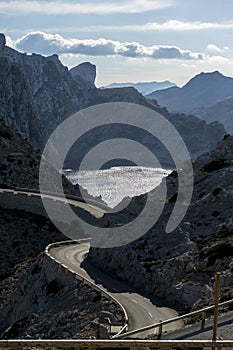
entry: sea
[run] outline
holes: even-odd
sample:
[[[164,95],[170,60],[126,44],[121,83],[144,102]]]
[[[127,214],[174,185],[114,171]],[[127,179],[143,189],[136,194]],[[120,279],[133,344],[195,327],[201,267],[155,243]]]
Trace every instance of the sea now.
[[[80,184],[83,188],[87,190],[89,194],[95,197],[101,196],[102,200],[110,207],[113,208],[121,202],[126,197],[134,197],[149,192],[160,184],[163,177],[167,176],[172,172],[170,170],[159,168],[154,168],[135,166],[120,166],[118,167],[113,167],[109,169],[97,170],[89,170],[75,171],[71,169],[65,169],[61,172],[74,184]]]

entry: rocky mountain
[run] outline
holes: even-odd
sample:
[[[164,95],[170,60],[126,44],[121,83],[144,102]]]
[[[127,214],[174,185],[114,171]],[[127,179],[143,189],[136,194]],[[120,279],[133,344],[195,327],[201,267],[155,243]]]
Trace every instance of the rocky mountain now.
[[[90,90],[91,89],[94,87],[96,75],[96,67],[89,62],[84,62],[77,66],[70,69],[70,71],[69,71],[74,79],[77,81],[83,81],[84,86],[85,85],[89,85]]]
[[[227,97],[232,96],[233,92],[233,78],[227,77],[223,75],[217,71],[210,73],[201,73],[192,78],[190,81],[181,88],[176,87],[167,89],[160,91],[155,92],[146,96],[149,98],[156,99],[161,106],[166,106],[170,111],[175,112],[188,113],[192,113],[193,109],[201,107],[205,107],[222,100]]]
[[[126,88],[104,89],[97,89],[93,90],[89,101],[89,105],[94,105],[102,103],[115,102],[128,102],[138,104],[154,110],[162,115],[172,123],[181,135],[190,153],[193,158],[215,147],[216,143],[224,136],[225,130],[221,124],[217,122],[209,124],[196,117],[183,114],[173,114],[168,112],[166,108],[161,108],[155,101],[151,101],[142,96],[138,91],[131,87]],[[133,129],[124,125],[114,126],[111,123],[109,126],[99,127],[95,131],[91,131],[85,135],[86,139],[80,138],[75,144],[67,156],[65,166],[67,168],[71,168],[75,163],[79,164],[86,153],[98,143],[102,142],[110,138],[123,137],[133,139],[143,144],[155,153],[163,166],[171,167],[174,165],[172,160],[165,148],[160,142],[151,135],[140,130]],[[149,167],[149,164],[144,165]]]
[[[115,248],[107,249],[92,248],[88,257],[91,261],[138,288],[148,295],[159,297],[180,310],[186,311],[208,305],[213,304],[215,274],[218,270],[221,274],[221,301],[233,298],[232,290],[233,246],[233,150],[233,136],[227,136],[218,144],[216,149],[201,156],[194,163],[194,189],[192,201],[188,211],[182,223],[172,233],[165,233],[165,228],[175,202],[178,189],[177,176],[175,171],[165,179],[168,193],[166,205],[161,216],[155,225],[141,238],[127,245]],[[114,216],[105,218],[105,226],[112,225],[130,221],[139,214],[145,204],[146,194],[133,199],[129,207]],[[159,194],[159,189],[154,189],[155,195]]]
[[[216,103],[209,106],[200,108],[194,109],[193,114],[204,120],[208,123],[210,123],[214,121],[218,121],[222,123],[228,133],[233,134],[233,96],[230,96]]]
[[[96,67],[87,62],[68,70],[59,60],[57,55],[46,57],[36,54],[28,55],[9,48],[5,44],[5,38],[3,33],[0,37],[0,62],[1,66],[0,75],[0,116],[11,129],[19,133],[33,144],[42,149],[52,131],[67,117],[84,108],[98,103],[117,102],[129,102],[142,105],[155,110],[169,119],[178,130],[185,141],[193,158],[205,151],[210,150],[223,135],[225,131],[222,125],[216,123],[209,125],[195,117],[189,118],[182,114],[173,115],[156,103],[145,98],[135,88],[97,89],[94,84],[96,73]],[[78,164],[74,159],[82,159],[91,146],[112,135],[112,131],[122,135],[122,128],[113,131],[111,126],[106,129],[92,131],[89,138],[81,141],[75,151],[75,156],[69,154],[67,158],[66,167],[71,168],[77,168]],[[171,164],[171,160],[164,156],[164,151],[159,143],[145,136],[143,139],[152,150],[157,152],[164,165]]]
[[[161,90],[176,86],[176,84],[167,80],[165,81],[159,82],[157,81],[145,82],[131,83],[133,82],[125,83],[113,83],[108,85],[102,86],[101,85],[101,89],[107,89],[129,87],[134,87],[137,91],[143,95],[146,95],[158,90]]]
[[[161,106],[165,106],[172,112],[176,112],[196,115],[207,122],[218,121],[222,123],[228,132],[232,132],[233,119],[232,118],[232,103],[227,99],[233,97],[233,78],[227,77],[217,71],[210,73],[201,73],[192,78],[188,83],[181,88],[175,87],[170,88],[160,91],[156,91],[146,96],[151,99],[156,99]]]
[[[87,105],[90,92],[94,87],[95,71],[95,67],[87,63],[82,64],[81,67],[76,67],[69,71],[67,67],[63,66],[56,55],[45,57],[35,54],[29,55],[20,53],[13,49],[5,46],[3,33],[0,38],[2,43],[0,54],[0,63],[1,67],[0,74],[0,115],[7,125],[12,129],[20,133],[31,142],[38,147],[43,147],[49,136],[56,126],[69,116]],[[79,76],[82,72],[82,77]]]

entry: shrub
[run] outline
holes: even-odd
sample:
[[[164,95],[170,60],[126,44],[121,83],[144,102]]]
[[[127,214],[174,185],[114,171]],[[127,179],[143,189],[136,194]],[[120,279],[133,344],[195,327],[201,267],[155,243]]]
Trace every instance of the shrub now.
[[[231,256],[233,255],[233,247],[231,243],[229,242],[222,242],[217,244],[212,247],[205,253],[205,257],[209,258],[208,259],[208,266],[213,265],[217,259],[223,259],[224,257]]]
[[[214,189],[212,193],[214,196],[215,196],[222,192],[223,189],[220,187],[218,187]]]
[[[201,170],[201,171],[210,172],[216,171],[224,167],[225,164],[223,159],[217,159],[215,160],[214,160],[210,162],[205,164]]]

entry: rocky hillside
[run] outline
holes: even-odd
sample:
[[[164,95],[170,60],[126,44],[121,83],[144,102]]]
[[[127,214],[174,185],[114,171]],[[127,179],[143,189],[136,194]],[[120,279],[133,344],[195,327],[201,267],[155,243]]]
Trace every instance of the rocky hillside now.
[[[228,133],[233,134],[233,97],[231,96],[220,101],[205,108],[198,108],[193,111],[193,114],[204,120],[208,123],[210,123],[214,121],[218,121],[222,123]],[[233,95],[233,90],[232,92],[232,96]]]
[[[87,105],[90,91],[94,88],[95,68],[87,75],[86,72],[90,72],[89,64],[83,64],[81,68],[77,67],[70,72],[59,60],[57,55],[46,57],[35,54],[29,55],[20,53],[13,49],[5,46],[4,35],[0,35],[0,63],[1,67],[0,72],[0,115],[8,126],[13,130],[20,132],[24,137],[29,139],[34,144],[42,148],[50,134],[56,127],[60,123],[69,116]],[[83,73],[82,78],[78,75]]]
[[[0,256],[1,260],[0,269],[0,339],[31,338],[44,338],[48,339],[71,338],[108,337],[106,316],[110,318],[115,324],[121,324],[123,317],[122,313],[116,305],[96,291],[79,281],[70,273],[49,259],[45,254],[41,254],[49,243],[61,241],[66,239],[49,221],[42,217],[26,213],[21,210],[6,210],[0,207],[0,221],[1,251]]]
[[[49,220],[41,216],[32,214],[19,208],[15,209],[6,209],[0,206],[0,236],[1,242],[0,261],[0,338],[23,338],[27,337],[38,338],[72,338],[106,337],[105,319],[106,315],[112,319],[121,320],[121,313],[118,314],[119,309],[108,300],[100,296],[97,292],[75,280],[74,276],[67,277],[66,270],[63,274],[59,271],[49,278],[46,274],[50,267],[50,262],[45,263],[46,256],[42,254],[46,246],[50,243],[68,239],[53,226]],[[16,187],[34,189],[39,190],[39,176],[40,152],[18,134],[13,132],[0,119],[0,187],[14,188]],[[79,195],[79,188],[74,187],[67,179],[63,178],[65,193]],[[57,171],[47,164],[48,171]],[[53,274],[57,267],[52,268]],[[67,328],[67,322],[71,325]],[[100,322],[104,326],[99,326]]]
[[[205,154],[197,159],[194,164],[194,191],[191,205],[183,221],[176,230],[169,234],[165,234],[165,227],[176,199],[177,187],[177,177],[175,171],[166,179],[168,191],[168,199],[162,215],[153,228],[145,235],[133,243],[121,247],[110,249],[96,249],[92,248],[88,258],[113,274],[127,281],[147,294],[159,297],[171,305],[182,311],[189,310],[213,303],[214,276],[217,271],[221,272],[221,301],[233,298],[232,290],[233,246],[233,152],[233,136],[227,136],[218,145],[214,151]],[[130,207],[116,216],[115,223],[119,225],[119,218],[130,219],[138,214],[147,199],[144,195],[133,200]],[[106,219],[105,224],[109,225],[110,221]]]
[[[194,115],[204,120],[208,123],[218,121],[222,123],[227,131],[231,133],[233,132],[232,126],[233,124],[233,109],[232,105],[233,87],[233,78],[227,77],[217,71],[210,73],[203,73],[199,74],[193,78],[185,85],[181,88],[173,87],[160,91],[156,91],[146,96],[151,99],[156,99],[161,106],[165,106],[172,112],[176,112],[190,114]]]
[[[0,119],[0,187],[7,188],[25,188],[33,190],[39,190],[39,171],[41,156],[41,152],[37,150],[19,134],[11,131],[9,127],[6,126],[2,119]],[[73,186],[63,175],[63,184],[65,193],[73,195],[80,196],[79,186]],[[52,174],[57,171],[49,164],[45,162],[46,169]],[[53,181],[52,176],[49,180]]]
[[[222,124],[216,122],[209,124],[202,120],[196,117],[183,114],[173,114],[168,112],[166,108],[161,108],[156,102],[145,98],[136,90],[131,87],[126,88],[104,89],[97,89],[93,90],[89,101],[89,105],[94,105],[102,103],[115,102],[128,102],[138,104],[154,110],[161,114],[173,124],[182,137],[193,159],[204,152],[214,148],[216,144],[223,136],[226,132]],[[65,168],[71,168],[76,164],[77,168],[83,157],[89,150],[97,144],[111,138],[123,137],[135,140],[143,144],[152,151],[164,166],[173,166],[172,160],[163,145],[151,135],[145,132],[128,127],[125,125],[110,125],[101,127],[89,132],[85,136],[85,140],[80,138],[69,153],[66,159]]]

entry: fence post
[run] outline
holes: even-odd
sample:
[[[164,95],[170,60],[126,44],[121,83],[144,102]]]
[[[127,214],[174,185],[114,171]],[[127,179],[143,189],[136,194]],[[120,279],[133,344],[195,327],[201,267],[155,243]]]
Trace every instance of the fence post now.
[[[162,320],[158,321],[160,322],[159,327],[158,335],[158,339],[161,339],[162,335],[162,331],[163,325]]]
[[[218,318],[219,301],[220,289],[220,274],[219,271],[216,275],[215,288],[215,299],[214,316],[213,331],[213,335],[212,340],[215,341],[216,341],[217,337]],[[213,349],[215,349],[214,347]]]
[[[205,325],[206,313],[204,310],[202,313],[202,320],[201,325],[201,329],[204,329]]]

